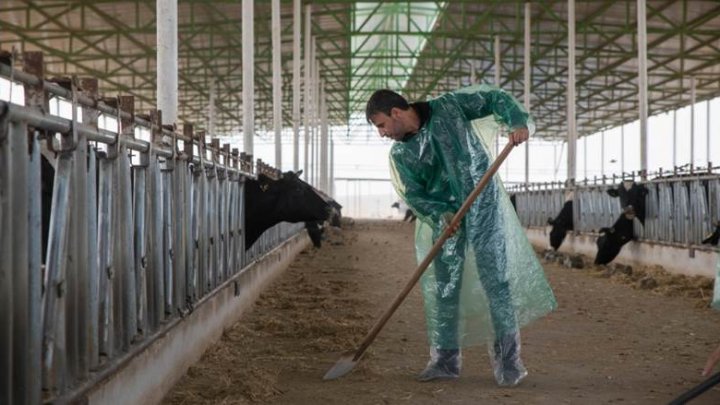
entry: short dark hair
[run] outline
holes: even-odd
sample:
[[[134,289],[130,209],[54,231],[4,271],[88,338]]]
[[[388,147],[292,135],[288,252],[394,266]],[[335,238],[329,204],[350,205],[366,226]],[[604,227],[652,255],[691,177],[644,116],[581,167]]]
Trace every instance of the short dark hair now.
[[[389,116],[391,113],[392,108],[399,108],[403,110],[408,110],[410,107],[408,101],[401,95],[391,90],[385,89],[374,91],[367,103],[366,110],[366,120],[370,123],[370,118],[374,115],[381,112]]]

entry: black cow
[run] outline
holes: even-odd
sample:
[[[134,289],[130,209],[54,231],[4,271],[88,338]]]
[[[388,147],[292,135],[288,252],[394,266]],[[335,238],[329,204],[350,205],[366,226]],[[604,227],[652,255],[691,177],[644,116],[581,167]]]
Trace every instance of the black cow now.
[[[622,209],[624,210],[630,206],[633,208],[635,216],[639,219],[642,224],[644,225],[646,211],[645,203],[648,192],[647,188],[643,185],[628,181],[625,181],[615,189],[608,189],[607,194],[613,197],[619,197]]]
[[[645,215],[645,197],[648,193],[647,188],[643,185],[626,181],[615,189],[608,189],[607,194],[613,197],[619,197],[623,212],[611,228],[600,228],[601,235],[596,242],[598,249],[595,261],[596,264],[606,264],[612,261],[619,253],[623,245],[635,238],[633,226],[633,218],[637,217],[640,222],[644,225]]]
[[[597,264],[607,264],[614,260],[619,253],[623,245],[634,239],[634,233],[633,220],[635,214],[632,208],[627,208],[610,228],[601,228],[600,231],[601,236],[597,239],[596,243],[598,250],[594,263]]]
[[[411,222],[411,223],[415,221],[417,217],[416,216],[412,210],[408,207],[404,207],[405,209],[405,215],[403,221]],[[391,205],[392,208],[396,208],[401,211],[401,203],[398,201]]]
[[[713,233],[707,235],[705,239],[700,243],[704,244],[709,244],[713,246],[718,246],[718,242],[720,241],[720,221],[718,221],[715,225],[715,229]]]
[[[573,201],[568,199],[564,204],[560,212],[555,219],[548,218],[548,224],[552,226],[550,233],[550,245],[557,251],[566,237],[566,232],[574,229],[573,214]]]
[[[260,173],[257,180],[248,178],[245,183],[245,199],[246,203],[245,224],[245,245],[248,250],[264,231],[281,222],[300,222],[323,221],[328,218],[331,208],[330,204],[311,186],[299,178],[300,173],[286,172],[277,181]]]

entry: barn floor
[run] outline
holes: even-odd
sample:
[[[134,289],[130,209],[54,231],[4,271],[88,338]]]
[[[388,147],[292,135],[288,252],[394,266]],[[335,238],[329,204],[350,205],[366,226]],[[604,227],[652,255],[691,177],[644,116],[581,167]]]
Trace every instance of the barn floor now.
[[[652,272],[636,277],[602,268],[571,270],[551,261],[543,263],[558,300],[559,310],[523,330],[524,359],[531,375],[518,387],[504,390],[495,386],[485,348],[475,347],[464,351],[464,369],[460,380],[424,383],[413,380],[428,360],[420,292],[416,287],[351,374],[329,383],[320,378],[345,350],[352,349],[404,285],[415,268],[413,253],[413,225],[397,222],[365,221],[331,235],[321,250],[308,249],[300,255],[291,267],[261,298],[254,308],[194,365],[166,397],[165,404],[231,404],[254,403],[287,404],[403,404],[472,403],[533,404],[665,403],[702,380],[700,372],[707,356],[720,341],[720,315],[707,308],[712,282],[676,276],[649,283]],[[720,404],[720,390],[716,388],[700,397],[692,404]]]

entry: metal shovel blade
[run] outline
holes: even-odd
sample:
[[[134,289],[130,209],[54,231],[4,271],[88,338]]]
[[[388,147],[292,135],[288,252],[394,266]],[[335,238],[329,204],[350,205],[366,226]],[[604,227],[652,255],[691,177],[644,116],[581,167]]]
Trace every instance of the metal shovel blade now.
[[[327,371],[322,380],[333,380],[343,376],[350,372],[354,368],[357,363],[359,359],[355,359],[355,352],[350,352],[344,354],[335,364],[334,366]]]

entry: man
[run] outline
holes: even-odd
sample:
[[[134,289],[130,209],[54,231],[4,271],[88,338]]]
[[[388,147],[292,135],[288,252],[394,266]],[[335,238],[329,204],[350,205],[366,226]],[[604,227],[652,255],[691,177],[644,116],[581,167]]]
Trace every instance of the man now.
[[[461,366],[461,347],[482,341],[491,342],[489,348],[495,379],[500,386],[515,386],[528,374],[520,357],[520,327],[549,312],[556,307],[555,299],[507,196],[498,179],[494,178],[487,186],[424,275],[422,281],[431,360],[418,378],[422,382],[440,378],[458,378]],[[390,153],[391,172],[395,189],[418,216],[416,228],[416,251],[420,262],[491,164],[491,156],[473,121],[487,117],[511,128],[509,139],[515,146],[527,140],[534,127],[529,115],[515,99],[501,90],[487,86],[476,86],[444,95],[430,101],[410,104],[401,95],[389,90],[378,90],[368,100],[365,118],[377,128],[380,136],[395,140]]]

